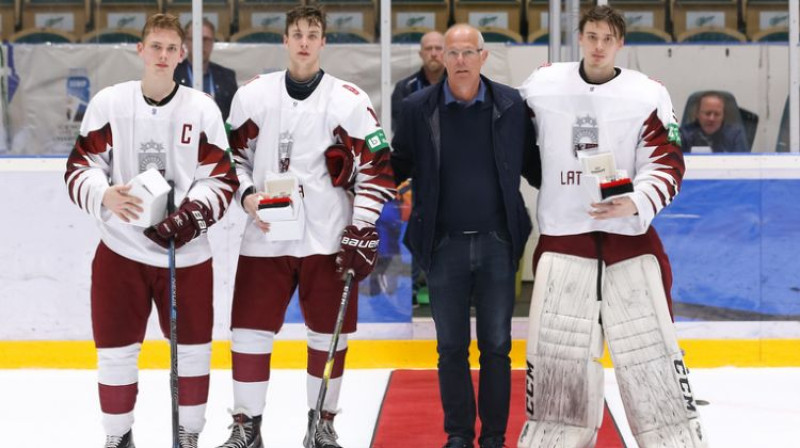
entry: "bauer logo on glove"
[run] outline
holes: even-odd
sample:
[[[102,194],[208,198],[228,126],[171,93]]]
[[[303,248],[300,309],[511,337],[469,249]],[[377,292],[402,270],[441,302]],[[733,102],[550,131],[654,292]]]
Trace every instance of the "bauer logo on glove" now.
[[[378,233],[374,227],[365,227],[360,229],[353,225],[349,225],[345,229],[341,239],[339,252],[336,259],[338,272],[345,273],[351,270],[354,272],[354,280],[361,281],[371,273],[375,266],[379,241]]]
[[[169,247],[169,242],[172,237],[175,241],[175,249],[179,248],[196,238],[206,233],[208,229],[215,221],[211,210],[199,201],[185,201],[176,212],[173,213],[159,223],[144,230],[144,234],[151,240],[163,248]]]
[[[341,242],[342,245],[361,249],[371,249],[373,250],[377,249],[379,242],[378,240],[371,240],[367,241],[359,239],[343,236]]]

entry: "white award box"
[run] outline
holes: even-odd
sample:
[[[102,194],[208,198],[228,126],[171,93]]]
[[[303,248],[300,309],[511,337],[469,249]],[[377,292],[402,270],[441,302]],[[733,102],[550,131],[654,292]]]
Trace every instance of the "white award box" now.
[[[141,173],[132,179],[128,184],[131,188],[128,194],[138,197],[142,202],[140,205],[143,210],[139,215],[138,219],[131,220],[130,224],[142,227],[149,227],[162,221],[166,216],[167,201],[169,196],[170,186],[160,173],[156,169],[152,168]]]

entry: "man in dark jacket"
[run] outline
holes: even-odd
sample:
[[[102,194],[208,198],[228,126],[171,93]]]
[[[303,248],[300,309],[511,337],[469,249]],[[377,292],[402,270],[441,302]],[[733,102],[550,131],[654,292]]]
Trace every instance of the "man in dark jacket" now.
[[[440,81],[445,76],[445,68],[443,63],[444,47],[444,36],[436,30],[424,34],[420,41],[419,55],[422,61],[422,66],[417,72],[397,82],[393,91],[391,100],[392,110],[392,130],[394,131],[400,118],[403,100],[413,93]],[[414,307],[418,305],[417,297],[420,291],[426,287],[426,280],[416,261],[412,256],[411,267],[412,291],[412,303]],[[385,224],[389,220],[380,220]],[[381,237],[382,242],[388,240]]]
[[[400,116],[402,101],[411,94],[433,84],[437,83],[444,77],[445,69],[443,62],[444,38],[442,34],[437,31],[431,31],[423,35],[420,41],[420,46],[419,55],[422,61],[422,66],[417,72],[397,82],[393,91],[391,99],[392,109],[392,130],[395,130]]]
[[[475,306],[477,336],[480,353],[480,375],[478,409],[482,424],[479,442],[481,448],[503,447],[509,410],[510,376],[511,320],[515,296],[515,274],[531,228],[531,222],[520,192],[520,176],[524,175],[533,186],[540,185],[541,173],[529,112],[516,90],[481,76],[480,71],[488,55],[481,34],[470,25],[458,24],[446,32],[444,61],[448,75],[444,81],[411,95],[403,104],[404,109],[393,140],[392,164],[397,183],[412,177],[414,203],[405,239],[406,244],[427,275],[432,313],[437,333],[438,369],[445,428],[450,448],[472,447],[475,436],[476,407],[468,357],[470,341],[470,304]]]
[[[215,27],[209,20],[204,18],[203,23],[202,41],[203,69],[203,91],[212,96],[220,109],[224,120],[227,120],[230,110],[231,101],[238,87],[235,71],[209,61],[212,52],[215,39]],[[185,26],[186,34],[187,58],[179,63],[174,73],[174,81],[189,87],[193,87],[192,56],[192,23],[190,22]]]

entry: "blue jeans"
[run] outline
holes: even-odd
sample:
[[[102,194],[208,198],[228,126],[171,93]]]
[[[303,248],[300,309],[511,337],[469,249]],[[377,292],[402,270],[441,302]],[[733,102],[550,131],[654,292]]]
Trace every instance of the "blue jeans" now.
[[[468,357],[470,341],[470,304],[475,306],[480,368],[478,410],[482,423],[481,440],[501,438],[505,436],[509,411],[510,391],[510,377],[511,321],[515,297],[515,281],[516,265],[508,236],[500,232],[471,234],[444,234],[436,239],[430,269],[427,274],[431,308],[437,334],[438,368],[440,392],[444,414],[444,428],[449,437],[460,437],[472,441],[475,436],[476,404]]]

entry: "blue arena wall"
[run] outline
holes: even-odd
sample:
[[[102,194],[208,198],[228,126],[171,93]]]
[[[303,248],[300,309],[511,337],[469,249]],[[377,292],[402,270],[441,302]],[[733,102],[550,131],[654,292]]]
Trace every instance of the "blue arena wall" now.
[[[655,226],[660,234],[672,263],[674,277],[673,298],[676,304],[696,305],[690,308],[678,306],[677,318],[708,320],[796,320],[800,314],[800,236],[800,179],[690,179],[684,181],[680,195],[655,221]]]

